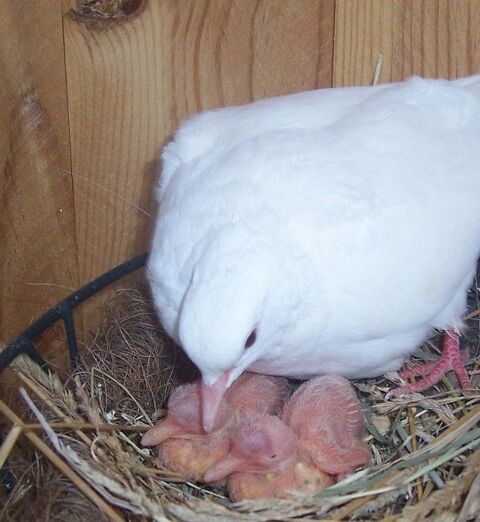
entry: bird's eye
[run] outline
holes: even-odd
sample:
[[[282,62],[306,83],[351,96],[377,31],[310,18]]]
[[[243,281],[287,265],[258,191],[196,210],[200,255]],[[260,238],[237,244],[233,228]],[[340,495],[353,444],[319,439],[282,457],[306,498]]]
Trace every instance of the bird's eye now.
[[[256,339],[256,330],[253,330],[250,334],[245,343],[245,348],[247,349],[249,348],[255,343]]]

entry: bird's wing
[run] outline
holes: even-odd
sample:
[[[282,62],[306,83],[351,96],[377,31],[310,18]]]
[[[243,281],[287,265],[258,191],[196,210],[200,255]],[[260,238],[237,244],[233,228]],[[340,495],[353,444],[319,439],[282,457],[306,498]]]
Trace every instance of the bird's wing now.
[[[327,129],[316,131],[282,131],[257,139],[255,159],[256,172],[248,177],[255,182],[255,200],[259,208],[269,211],[252,213],[269,233],[279,230],[292,251],[303,251],[312,262],[312,271],[304,277],[305,291],[313,287],[323,298],[313,296],[309,302],[312,318],[326,316],[324,334],[330,337],[342,332],[366,339],[382,339],[387,333],[404,332],[424,326],[446,328],[450,320],[461,316],[464,303],[464,292],[479,252],[480,238],[480,146],[480,95],[452,83],[415,79],[375,94]],[[386,291],[393,283],[394,291]]]

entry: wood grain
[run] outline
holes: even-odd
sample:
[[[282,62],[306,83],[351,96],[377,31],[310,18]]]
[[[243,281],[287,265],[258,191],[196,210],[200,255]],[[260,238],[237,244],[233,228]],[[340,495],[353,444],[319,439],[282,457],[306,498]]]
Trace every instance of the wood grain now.
[[[333,82],[335,86],[358,85],[367,85],[371,83],[377,55],[383,54],[381,82],[397,81],[413,75],[428,77],[456,78],[480,72],[480,1],[474,0],[336,0],[334,61]]]
[[[225,0],[213,2],[207,0],[147,1],[144,9],[124,21],[92,24],[86,24],[68,15],[65,20],[66,64],[79,257],[80,278],[83,282],[147,248],[153,220],[135,208],[141,207],[151,214],[154,208],[152,194],[156,178],[153,167],[160,146],[166,141],[180,121],[189,115],[208,108],[241,103],[269,95],[277,95],[331,84],[334,4],[332,0],[279,1],[275,0]],[[66,13],[76,6],[69,1],[64,4]]]
[[[0,120],[0,242],[0,338],[7,340],[70,291],[149,246],[154,208],[155,165],[158,152],[182,119],[199,111],[317,87],[370,84],[378,53],[384,56],[381,81],[398,80],[410,75],[455,77],[480,72],[480,0],[143,0],[141,9],[124,19],[95,21],[72,15],[76,0],[5,1],[0,4],[0,108],[3,116]],[[85,330],[93,324],[88,317]]]
[[[33,0],[15,1],[0,2],[0,112],[0,243],[0,339],[7,341],[26,327],[34,319],[69,293],[78,283],[77,259],[72,185],[70,175],[70,151],[66,95],[61,6],[54,0],[39,3]],[[48,339],[53,342],[61,332],[58,327]],[[52,349],[47,356],[52,359]]]

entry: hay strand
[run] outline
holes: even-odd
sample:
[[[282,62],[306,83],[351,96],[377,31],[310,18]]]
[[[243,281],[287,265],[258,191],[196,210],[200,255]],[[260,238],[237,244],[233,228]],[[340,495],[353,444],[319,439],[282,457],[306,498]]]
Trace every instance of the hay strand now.
[[[84,430],[91,431],[91,430],[112,432],[117,431],[132,432],[137,433],[142,433],[148,430],[150,426],[142,425],[134,425],[134,426],[110,424],[106,423],[96,424],[87,422],[75,421],[70,422],[50,422],[49,425],[52,429],[57,430],[73,429],[76,430]],[[22,426],[24,432],[40,430],[43,426],[39,423],[26,423]]]
[[[480,435],[480,392],[474,389],[469,395],[458,391],[450,378],[439,384],[432,395],[414,394],[409,397],[386,401],[385,394],[398,377],[394,375],[355,383],[365,405],[369,432],[368,441],[375,456],[375,464],[312,496],[297,496],[289,500],[247,501],[235,504],[229,502],[224,489],[186,481],[177,473],[154,466],[154,455],[140,446],[141,433],[164,413],[164,401],[171,386],[182,381],[177,372],[191,372],[158,329],[150,302],[137,290],[119,292],[116,302],[107,303],[107,317],[90,345],[83,350],[83,366],[65,385],[53,374],[47,375],[30,361],[21,359],[13,364],[14,371],[23,375],[23,381],[37,398],[36,407],[43,419],[23,424],[22,429],[32,435],[42,426],[63,462],[109,504],[119,510],[125,518],[137,517],[141,520],[180,521],[203,520],[207,521],[334,520],[420,520],[425,517],[438,519],[450,511],[468,518],[477,507],[478,471]],[[431,360],[437,341],[433,340],[425,344],[419,354],[420,359]],[[478,368],[479,358],[473,355],[469,367]],[[462,508],[462,498],[469,502]]]
[[[122,517],[100,496],[51,450],[35,433],[28,432],[24,434],[40,452],[56,467],[81,491],[104,513],[112,520],[116,522],[124,522],[124,518]],[[4,402],[0,400],[0,411],[16,426],[22,430],[23,422]],[[38,411],[28,396],[23,388],[20,391],[29,405],[34,411]]]
[[[14,425],[9,432],[2,445],[0,448],[0,470],[4,464],[15,444],[19,436],[22,432],[22,428],[15,424]]]

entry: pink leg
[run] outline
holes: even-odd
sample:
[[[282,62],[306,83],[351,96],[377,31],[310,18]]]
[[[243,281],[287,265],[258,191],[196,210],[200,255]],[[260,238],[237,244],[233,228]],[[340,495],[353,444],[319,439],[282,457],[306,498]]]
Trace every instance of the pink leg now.
[[[438,383],[448,371],[454,371],[458,379],[461,389],[467,389],[471,387],[470,381],[467,372],[463,366],[460,353],[458,335],[452,331],[447,331],[444,336],[442,355],[437,361],[426,363],[411,370],[407,370],[400,372],[401,377],[406,378],[414,376],[423,376],[423,378],[414,383],[391,390],[388,395],[391,396],[398,396],[414,392],[421,392]]]
[[[428,362],[421,364],[410,369],[405,369],[398,372],[401,378],[406,379],[416,376],[425,376],[431,373],[435,368],[437,364],[437,361],[431,361],[433,362]]]

